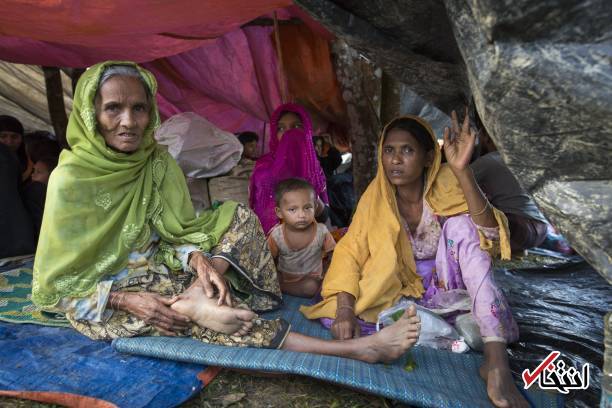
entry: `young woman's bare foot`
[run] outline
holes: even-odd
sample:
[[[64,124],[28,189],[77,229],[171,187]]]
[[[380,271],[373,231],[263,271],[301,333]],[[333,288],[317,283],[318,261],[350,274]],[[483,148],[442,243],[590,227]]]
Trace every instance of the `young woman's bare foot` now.
[[[529,404],[517,389],[512,377],[507,358],[505,343],[499,342],[489,342],[485,344],[485,361],[479,370],[481,376],[487,385],[487,393],[492,403],[499,408],[528,408]]]
[[[420,332],[420,320],[416,313],[416,308],[412,305],[398,321],[382,330],[374,335],[361,338],[366,344],[362,349],[361,355],[356,358],[371,363],[382,362],[389,363],[399,358],[417,342]]]
[[[355,359],[371,363],[382,362],[390,362],[400,357],[417,342],[420,330],[420,320],[416,314],[416,310],[413,306],[394,324],[371,336],[357,338],[345,340],[326,340],[319,338],[306,336],[299,333],[289,332],[283,344],[282,349],[300,352],[323,354]]]
[[[242,336],[248,333],[253,326],[252,319],[256,317],[256,314],[249,310],[234,308],[225,305],[219,306],[217,298],[208,298],[204,292],[201,285],[195,284],[181,294],[178,298],[171,306],[172,309],[188,317],[199,326],[230,335]]]

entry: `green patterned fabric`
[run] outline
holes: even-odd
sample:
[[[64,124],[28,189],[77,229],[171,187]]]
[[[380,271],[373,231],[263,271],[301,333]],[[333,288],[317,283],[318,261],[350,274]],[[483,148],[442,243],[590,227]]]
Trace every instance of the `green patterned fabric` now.
[[[67,131],[67,141],[71,148],[62,152],[58,166],[51,175],[48,187],[45,209],[34,268],[32,299],[40,308],[52,307],[63,297],[83,297],[92,294],[100,278],[117,273],[126,265],[129,252],[135,247],[142,246],[149,238],[152,228],[169,244],[195,244],[206,252],[215,245],[231,223],[237,204],[230,201],[213,210],[206,211],[197,218],[189,196],[183,173],[172,157],[155,143],[153,134],[160,121],[154,96],[151,102],[150,121],[138,150],[130,154],[117,152],[108,147],[97,129],[94,101],[100,78],[106,68],[113,65],[127,65],[137,67],[152,96],[156,94],[157,86],[154,75],[133,63],[108,61],[91,67],[79,79]],[[156,261],[165,263],[173,270],[181,266],[172,251],[161,251]]]
[[[47,313],[43,311],[31,302],[32,274],[32,269],[33,257],[23,258],[7,266],[0,266],[0,321],[15,323],[28,323],[48,326],[65,327],[70,327],[69,322],[60,314]]]

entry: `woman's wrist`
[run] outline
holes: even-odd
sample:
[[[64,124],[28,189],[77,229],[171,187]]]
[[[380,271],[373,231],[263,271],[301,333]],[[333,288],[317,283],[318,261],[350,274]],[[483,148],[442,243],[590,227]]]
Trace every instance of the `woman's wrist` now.
[[[337,311],[336,312],[337,314],[341,312],[342,311],[349,311],[354,314],[354,307],[350,305],[341,305],[337,307]]]
[[[123,292],[110,292],[109,295],[108,305],[109,305],[111,309],[116,310],[125,310],[125,302],[127,294]]]
[[[336,310],[336,314],[335,319],[338,320],[343,320],[345,319],[350,320],[356,317],[353,309],[351,308],[339,308]]]
[[[464,181],[469,181],[470,178],[474,178],[472,170],[470,166],[469,165],[462,168],[460,168],[454,167],[449,165],[450,169],[461,184]]]
[[[473,217],[477,217],[483,215],[490,207],[491,206],[490,203],[486,197],[484,199],[485,203],[482,209],[483,210],[481,210],[474,212],[470,212],[470,215]]]
[[[336,314],[337,317],[341,315],[344,317],[348,315],[353,316],[355,315],[355,303],[356,301],[354,296],[345,292],[341,292],[336,295],[337,299]]]

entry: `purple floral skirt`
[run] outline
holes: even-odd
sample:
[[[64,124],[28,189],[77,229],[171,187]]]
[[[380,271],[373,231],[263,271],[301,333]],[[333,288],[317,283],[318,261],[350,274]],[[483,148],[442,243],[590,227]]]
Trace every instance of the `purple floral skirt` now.
[[[480,240],[476,226],[467,214],[448,218],[444,224],[435,259],[416,260],[417,272],[422,278],[426,293],[416,302],[430,309],[447,309],[451,303],[456,305],[459,301],[458,297],[467,292],[471,303],[463,312],[468,312],[470,308],[480,329],[481,335],[485,340],[489,338],[502,339],[509,343],[518,340],[518,327],[512,315],[506,299],[494,281],[490,255],[480,248]],[[376,332],[376,324],[358,319],[362,335],[369,335]],[[449,323],[454,323],[454,319],[461,309],[444,314]],[[335,320],[330,318],[320,318],[321,323],[329,329]]]

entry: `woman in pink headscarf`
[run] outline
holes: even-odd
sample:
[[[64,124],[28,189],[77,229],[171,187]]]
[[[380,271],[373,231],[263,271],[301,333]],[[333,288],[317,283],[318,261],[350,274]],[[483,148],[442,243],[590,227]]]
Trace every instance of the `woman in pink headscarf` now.
[[[257,161],[254,172],[250,181],[250,206],[258,216],[266,235],[278,221],[275,212],[274,188],[280,181],[290,178],[301,178],[307,181],[314,187],[318,200],[316,212],[317,217],[322,211],[328,202],[325,176],[317,158],[312,139],[312,123],[307,112],[302,106],[290,103],[282,105],[275,110],[271,118],[269,152]]]

